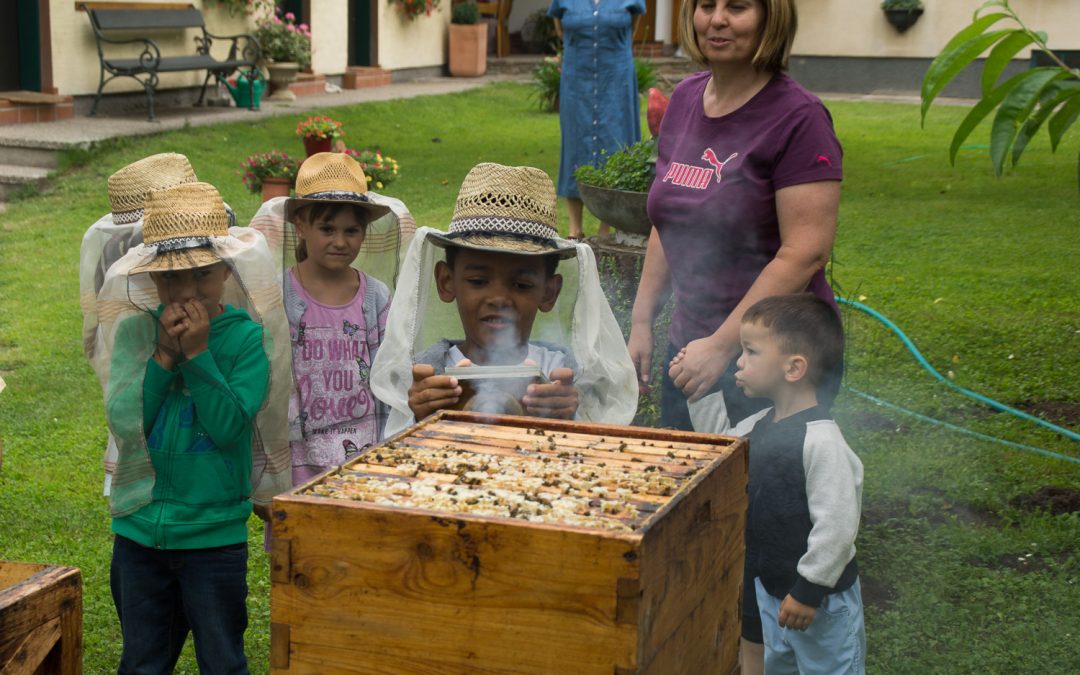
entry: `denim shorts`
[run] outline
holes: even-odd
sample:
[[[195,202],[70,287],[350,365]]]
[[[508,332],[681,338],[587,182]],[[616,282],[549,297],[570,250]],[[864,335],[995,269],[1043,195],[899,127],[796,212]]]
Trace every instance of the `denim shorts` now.
[[[809,627],[804,631],[780,627],[778,617],[782,600],[771,595],[765,590],[759,579],[754,579],[763,631],[765,651],[765,672],[771,675],[800,674],[849,674],[862,675],[865,671],[865,629],[860,584],[858,580],[846,590],[827,595],[818,609]]]

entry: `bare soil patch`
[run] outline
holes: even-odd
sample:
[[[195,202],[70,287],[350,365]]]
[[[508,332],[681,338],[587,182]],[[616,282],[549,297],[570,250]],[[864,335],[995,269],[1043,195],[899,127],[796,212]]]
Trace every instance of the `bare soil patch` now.
[[[1047,511],[1054,515],[1069,513],[1080,512],[1080,490],[1072,488],[1049,486],[1044,486],[1035,492],[1024,495],[1019,495],[1011,499],[1009,504],[1014,507],[1029,511],[1042,510]]]
[[[1029,399],[1016,403],[1015,407],[1031,414],[1061,425],[1072,428],[1080,427],[1080,403],[1066,400],[1057,400],[1037,401]]]

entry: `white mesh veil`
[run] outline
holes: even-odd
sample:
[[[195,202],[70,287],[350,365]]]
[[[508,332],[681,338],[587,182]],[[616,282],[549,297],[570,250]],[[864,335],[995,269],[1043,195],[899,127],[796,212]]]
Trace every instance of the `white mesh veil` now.
[[[635,414],[638,395],[636,376],[620,329],[600,286],[594,254],[587,244],[577,243],[575,257],[561,261],[556,272],[564,277],[562,289],[553,311],[538,314],[529,339],[570,347],[576,364],[575,383],[581,396],[577,419],[627,425]],[[433,244],[430,235],[444,233],[423,226],[418,230],[405,256],[388,319],[386,336],[372,367],[372,387],[376,396],[391,408],[385,435],[396,433],[414,421],[406,397],[412,381],[411,371],[415,356],[442,338],[460,341],[464,336],[456,305],[440,301],[435,285],[434,270],[436,262],[444,260],[445,250]]]
[[[231,268],[222,302],[247,311],[262,327],[263,348],[270,364],[268,397],[254,419],[250,498],[257,504],[268,504],[273,496],[291,488],[288,436],[288,395],[292,385],[290,344],[280,287],[273,260],[263,235],[250,228],[232,227],[226,237],[210,237],[213,253]],[[131,271],[156,258],[157,246],[142,244],[133,247],[108,269],[96,300],[96,315],[99,323],[98,338],[90,360],[104,388],[106,406],[121,399],[134,402],[134,410],[141,410],[143,381],[147,362],[154,350],[158,322],[149,312],[160,304],[149,274]],[[110,510],[115,516],[131,513],[150,502],[154,481],[141,413],[118,418],[110,415],[110,431],[116,440],[116,450],[106,455],[106,472],[111,478]]]
[[[402,253],[406,250],[416,230],[416,222],[402,201],[369,191],[364,194],[374,203],[389,207],[391,212],[369,223],[366,229],[364,242],[356,259],[351,265],[386,284],[393,293],[400,269]],[[278,275],[295,264],[296,230],[285,218],[285,207],[288,197],[275,197],[263,203],[248,225],[263,234],[275,260]]]

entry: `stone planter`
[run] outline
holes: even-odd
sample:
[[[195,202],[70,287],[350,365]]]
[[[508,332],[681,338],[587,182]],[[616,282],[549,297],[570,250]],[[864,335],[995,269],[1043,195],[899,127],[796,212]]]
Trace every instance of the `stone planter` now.
[[[923,13],[924,9],[886,9],[884,11],[889,22],[899,33],[903,33],[914,24]]]
[[[475,24],[449,24],[449,71],[452,76],[459,77],[474,77],[482,75],[486,72],[487,58],[487,35],[488,27],[485,22]]]
[[[289,178],[269,177],[262,180],[262,199],[264,202],[275,197],[289,197],[293,181]]]
[[[652,227],[646,209],[648,192],[637,192],[598,187],[577,182],[583,204],[601,221],[621,231],[648,237]]]
[[[271,61],[266,64],[271,90],[269,100],[290,101],[296,101],[296,95],[289,90],[289,85],[295,80],[300,68],[299,62],[275,62]]]

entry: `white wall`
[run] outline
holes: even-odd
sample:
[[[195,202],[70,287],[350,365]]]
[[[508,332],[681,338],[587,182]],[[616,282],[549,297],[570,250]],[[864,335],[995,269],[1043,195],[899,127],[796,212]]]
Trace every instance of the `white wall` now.
[[[310,3],[310,28],[313,36],[312,51],[312,72],[319,74],[339,75],[345,73],[348,65],[349,26],[348,15],[348,0],[316,0]]]
[[[437,66],[443,65],[447,58],[447,40],[450,12],[450,0],[442,0],[438,9],[429,16],[422,15],[410,21],[400,14],[395,6],[385,0],[373,0],[379,3],[378,34],[378,65],[388,70]]]

